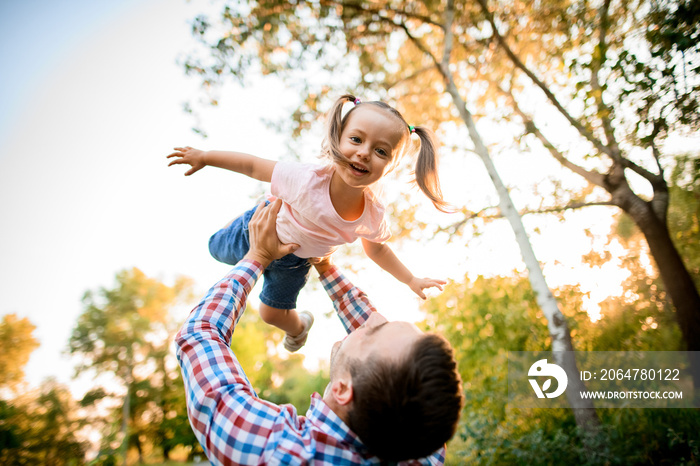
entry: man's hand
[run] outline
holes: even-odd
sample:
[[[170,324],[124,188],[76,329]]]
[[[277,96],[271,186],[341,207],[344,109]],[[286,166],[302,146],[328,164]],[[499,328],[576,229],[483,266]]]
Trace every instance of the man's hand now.
[[[295,244],[283,244],[280,242],[276,232],[276,219],[282,204],[281,199],[277,199],[272,203],[267,205],[263,202],[258,206],[249,223],[249,231],[250,247],[249,251],[244,258],[257,261],[266,267],[274,260],[280,258],[297,250],[299,246]]]
[[[177,157],[167,165],[170,166],[177,164],[187,164],[192,167],[185,173],[185,177],[193,174],[206,166],[204,159],[204,152],[200,150],[188,146],[186,147],[177,147],[173,149],[176,151],[166,157],[169,158]]]

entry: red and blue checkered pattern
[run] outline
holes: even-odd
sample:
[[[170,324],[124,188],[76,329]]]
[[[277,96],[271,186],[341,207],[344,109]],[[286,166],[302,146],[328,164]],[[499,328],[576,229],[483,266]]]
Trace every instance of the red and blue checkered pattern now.
[[[310,408],[305,416],[299,416],[292,405],[278,405],[259,399],[229,345],[236,325],[245,308],[247,296],[262,273],[262,266],[258,262],[243,260],[212,288],[191,314],[176,337],[177,353],[186,387],[188,413],[193,429],[212,465],[278,464],[283,465],[322,464],[335,465],[381,464],[379,460],[369,454],[360,440],[324,402],[318,393],[312,395]],[[374,309],[364,293],[353,286],[336,268],[332,268],[321,279],[346,330],[350,332],[365,322]],[[444,448],[428,458],[403,464],[444,464]]]

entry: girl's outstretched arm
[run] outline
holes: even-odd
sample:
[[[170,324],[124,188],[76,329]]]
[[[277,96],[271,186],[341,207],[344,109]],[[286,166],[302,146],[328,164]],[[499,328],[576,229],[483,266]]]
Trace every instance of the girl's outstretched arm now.
[[[427,278],[416,278],[398,258],[388,245],[381,243],[377,243],[366,240],[363,237],[362,242],[364,250],[368,257],[376,263],[383,269],[390,273],[398,280],[406,284],[422,299],[427,299],[422,289],[433,287],[443,290],[442,286],[447,282],[442,280]]]
[[[226,151],[202,151],[188,146],[174,148],[175,152],[171,153],[167,158],[176,158],[170,162],[168,166],[179,164],[187,164],[192,167],[184,174],[187,176],[191,175],[198,171],[206,166],[212,166],[230,170],[264,182],[270,182],[273,170],[277,162],[270,160],[261,158],[245,153]]]

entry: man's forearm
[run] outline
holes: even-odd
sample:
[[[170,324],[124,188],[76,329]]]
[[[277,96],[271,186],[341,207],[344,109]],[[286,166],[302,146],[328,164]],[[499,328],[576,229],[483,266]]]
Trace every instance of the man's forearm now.
[[[340,271],[336,266],[330,265],[324,273],[320,277],[321,282],[332,301],[337,314],[346,330],[349,333],[361,326],[369,317],[371,313],[376,311],[376,310],[367,296],[363,291],[353,285]]]
[[[254,411],[241,409],[241,405],[252,406],[259,401],[240,363],[230,348],[230,342],[236,325],[245,308],[247,296],[262,271],[260,264],[242,259],[230,273],[209,290],[206,296],[193,311],[176,337],[176,353],[182,372],[185,387],[188,416],[195,435],[209,458],[227,458],[232,453],[221,445],[227,445],[229,436],[240,437],[240,430],[229,429],[234,420],[240,426],[257,426],[255,442],[264,442],[268,435],[261,425],[273,414],[257,415],[267,406],[259,407]]]
[[[192,336],[199,333],[206,333],[205,338],[216,339],[228,346],[236,324],[245,308],[248,294],[264,269],[258,262],[243,260],[236,265],[227,275],[210,289],[207,294],[191,313],[176,337],[179,352],[184,343]]]

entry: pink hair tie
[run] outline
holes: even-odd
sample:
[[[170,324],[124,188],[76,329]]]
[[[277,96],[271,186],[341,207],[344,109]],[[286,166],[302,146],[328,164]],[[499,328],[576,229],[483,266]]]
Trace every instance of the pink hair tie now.
[[[356,98],[354,101],[354,104],[357,105],[361,103],[361,99],[360,98]]]

